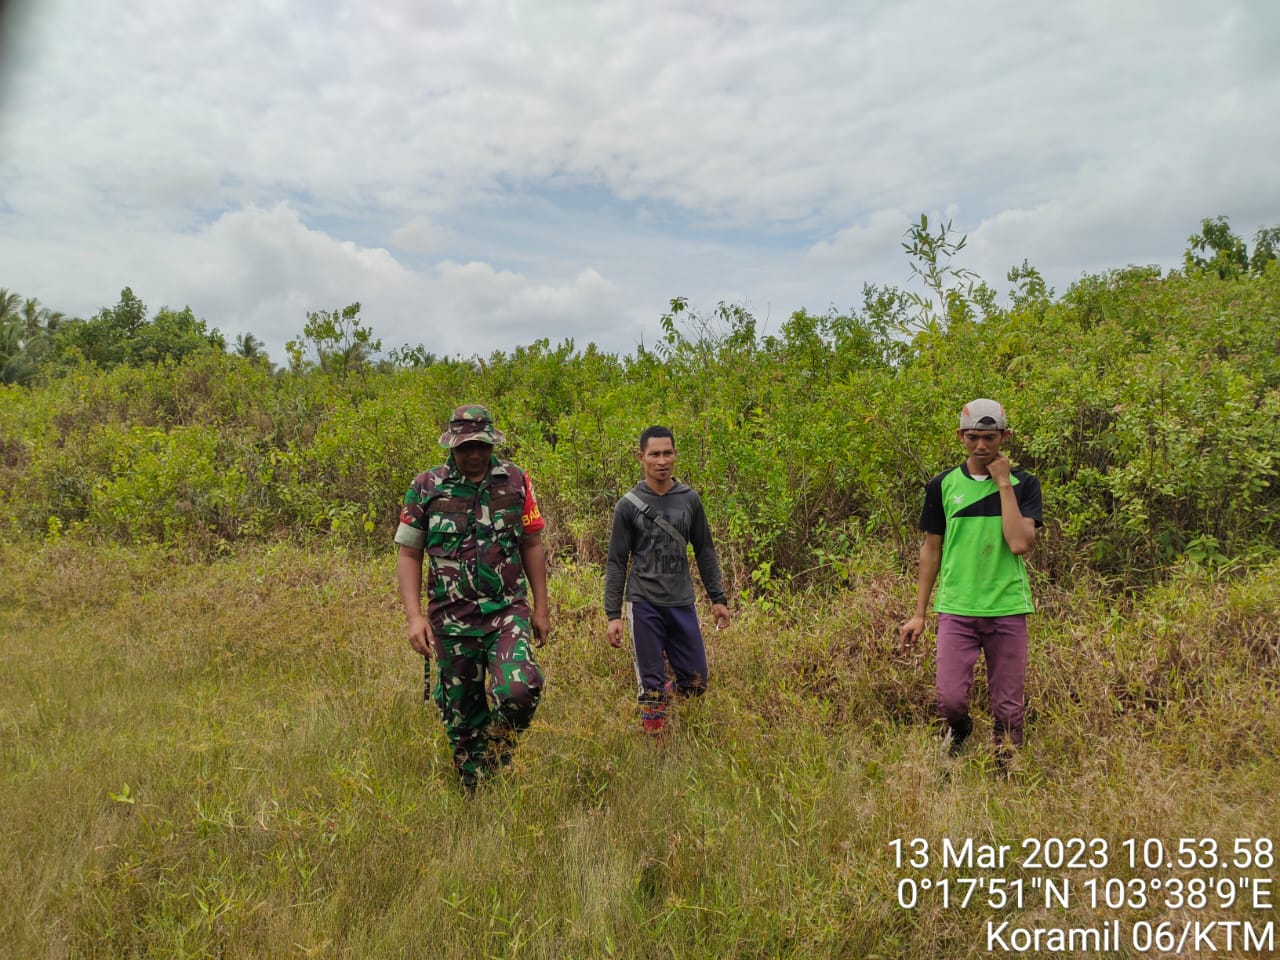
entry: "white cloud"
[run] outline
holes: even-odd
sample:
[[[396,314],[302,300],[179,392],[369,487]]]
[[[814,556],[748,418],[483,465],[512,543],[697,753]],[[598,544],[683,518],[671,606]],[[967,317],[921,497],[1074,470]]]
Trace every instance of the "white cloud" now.
[[[440,250],[450,240],[451,232],[432,222],[429,217],[422,216],[414,218],[395,230],[391,235],[392,243],[400,249],[416,253],[431,253]]]
[[[818,242],[809,248],[809,255],[815,262],[849,265],[856,265],[869,259],[880,257],[900,243],[907,228],[914,219],[913,215],[901,209],[876,210],[862,223],[857,223],[840,231],[831,239]]]
[[[266,342],[274,357],[283,359],[282,343],[301,332],[307,311],[339,308],[357,300],[362,306],[361,318],[382,340],[385,348],[421,342],[438,355],[485,353],[498,349],[508,350],[541,335],[556,338],[599,328],[602,318],[617,310],[614,286],[593,270],[585,270],[566,284],[537,283],[518,273],[497,270],[487,263],[456,264],[448,261],[425,273],[409,269],[385,249],[362,247],[307,227],[292,208],[282,204],[269,209],[250,208],[225,215],[205,231],[177,241],[166,256],[162,271],[173,279],[154,278],[153,283],[183,292],[195,311],[228,332],[252,331]]]
[[[64,267],[55,258],[56,245],[20,246],[0,236],[0,262],[28,256],[46,265],[28,276],[37,282],[19,289],[24,293],[40,291],[42,302],[84,317],[115,301],[125,285],[152,308],[188,306],[231,340],[239,333],[251,332],[264,342],[274,361],[284,362],[284,342],[300,335],[308,312],[341,308],[354,301],[361,304],[361,318],[387,348],[422,342],[437,355],[486,354],[540,338],[598,340],[614,331],[627,310],[616,286],[592,268],[561,282],[538,280],[482,262],[456,263],[448,260],[424,271],[412,270],[385,249],[361,246],[308,227],[293,208],[281,203],[269,208],[249,207],[224,214],[207,227],[193,233],[165,235],[157,244],[153,235],[100,236],[91,241],[93,272],[77,274],[70,286],[63,286]]]
[[[0,283],[70,312],[92,312],[128,283],[148,302],[188,303],[227,329],[243,323],[271,344],[299,331],[306,311],[358,300],[386,319],[385,342],[416,341],[427,314],[466,324],[477,337],[576,336],[596,330],[609,348],[630,349],[673,295],[746,300],[776,314],[855,301],[862,281],[902,283],[908,275],[898,243],[919,212],[953,208],[957,230],[971,234],[963,262],[994,282],[1025,256],[1062,286],[1082,271],[1139,262],[1174,263],[1201,217],[1227,213],[1241,233],[1280,220],[1280,125],[1267,122],[1280,91],[1271,42],[1280,32],[1280,9],[1236,0],[1215,6],[1181,0],[1157,7],[1076,0],[1051,8],[982,1],[951,9],[920,0],[883,4],[664,1],[646,5],[522,0],[504,5],[392,0],[174,2],[29,0],[10,21],[5,77],[0,78]]]
[[[474,331],[482,330],[491,335],[500,334],[510,338],[502,343],[508,347],[542,337],[557,339],[575,332],[606,330],[622,308],[616,301],[616,287],[594,270],[584,270],[568,285],[533,283],[519,273],[497,270],[488,263],[474,262],[462,264],[447,261],[438,265],[432,291],[439,296],[432,313],[438,319],[436,328],[453,343],[466,343]]]

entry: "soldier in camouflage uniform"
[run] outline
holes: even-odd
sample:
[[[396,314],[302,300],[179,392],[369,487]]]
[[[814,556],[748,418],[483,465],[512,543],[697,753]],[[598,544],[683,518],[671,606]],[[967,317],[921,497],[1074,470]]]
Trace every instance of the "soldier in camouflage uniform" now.
[[[438,442],[450,452],[446,462],[415,477],[406,494],[395,541],[400,546],[397,567],[399,589],[408,620],[408,640],[415,651],[438,662],[437,678],[432,695],[441,712],[461,780],[468,791],[509,760],[517,735],[531,724],[544,682],[529,642],[543,646],[549,635],[545,556],[540,534],[544,526],[529,477],[513,463],[493,456],[494,445],[504,441],[485,406],[459,406]],[[429,559],[428,610],[424,617],[421,604],[424,552]],[[526,594],[532,588],[532,611]]]

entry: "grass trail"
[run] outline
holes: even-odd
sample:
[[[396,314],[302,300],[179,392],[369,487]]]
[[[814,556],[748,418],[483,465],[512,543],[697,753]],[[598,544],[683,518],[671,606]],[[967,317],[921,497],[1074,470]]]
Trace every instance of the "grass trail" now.
[[[887,573],[866,576],[839,597],[790,596],[742,610],[729,632],[709,632],[713,690],[681,710],[673,737],[660,747],[641,739],[635,722],[630,661],[604,644],[598,571],[560,568],[552,578],[554,642],[541,654],[550,687],[513,770],[469,802],[457,791],[437,713],[422,702],[420,662],[404,643],[390,556],[373,560],[290,546],[254,549],[207,565],[168,552],[55,546],[0,552],[0,955],[15,957],[635,957],[983,957],[989,921],[1038,928],[1234,919],[1276,924],[1276,911],[1245,904],[1088,906],[1086,879],[1195,878],[1202,868],[1130,869],[1119,844],[1125,839],[1214,838],[1228,854],[1235,838],[1280,838],[1275,797],[1280,790],[1279,565],[1222,583],[1187,574],[1134,599],[1042,587],[1041,614],[1033,620],[1028,746],[1008,780],[994,775],[982,712],[973,749],[959,761],[941,757],[931,726],[931,661],[895,655],[891,632],[913,601],[914,585]],[[1109,864],[1079,869],[941,869],[935,859],[944,838],[1010,845],[1019,860],[1027,838],[1105,838]],[[900,880],[981,879],[969,907],[945,906],[933,888],[912,909],[899,906]],[[896,866],[890,841],[928,838],[935,860],[923,871]],[[991,878],[1026,881],[1023,906],[987,904]],[[1280,902],[1274,857],[1264,866],[1215,870],[1212,876],[1270,881]],[[1046,909],[1036,876],[1070,884],[1071,904]]]

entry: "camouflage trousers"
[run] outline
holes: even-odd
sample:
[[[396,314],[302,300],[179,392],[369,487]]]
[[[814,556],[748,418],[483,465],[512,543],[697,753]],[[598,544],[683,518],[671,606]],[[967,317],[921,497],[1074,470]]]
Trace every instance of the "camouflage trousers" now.
[[[510,760],[517,736],[532,722],[543,688],[543,676],[533,656],[529,619],[512,615],[497,631],[477,636],[437,636],[444,649],[430,695],[439,709],[453,750],[454,763],[465,787],[472,788]],[[430,664],[428,660],[426,684],[430,685]]]

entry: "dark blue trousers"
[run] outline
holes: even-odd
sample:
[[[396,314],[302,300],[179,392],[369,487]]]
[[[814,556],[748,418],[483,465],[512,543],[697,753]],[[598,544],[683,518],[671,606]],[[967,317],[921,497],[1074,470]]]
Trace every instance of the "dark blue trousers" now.
[[[629,621],[633,656],[641,701],[667,695],[667,664],[671,667],[677,689],[685,696],[699,695],[706,689],[708,677],[706,652],[694,605],[669,607],[636,602],[626,604],[626,616]]]

